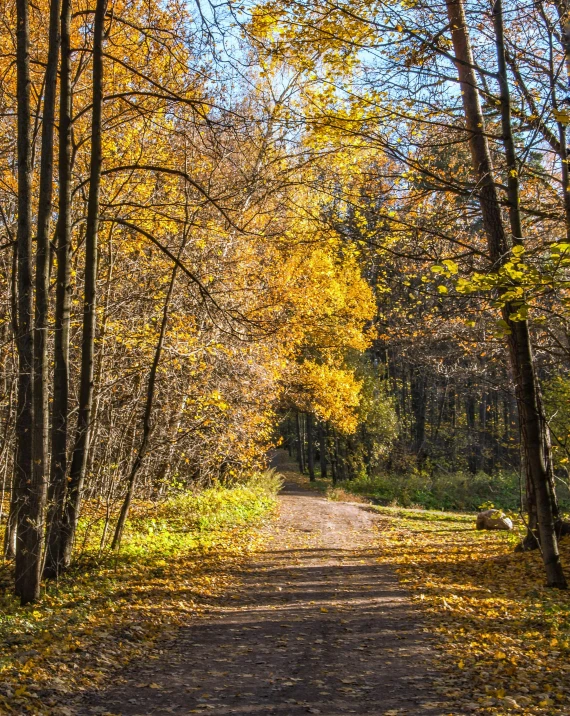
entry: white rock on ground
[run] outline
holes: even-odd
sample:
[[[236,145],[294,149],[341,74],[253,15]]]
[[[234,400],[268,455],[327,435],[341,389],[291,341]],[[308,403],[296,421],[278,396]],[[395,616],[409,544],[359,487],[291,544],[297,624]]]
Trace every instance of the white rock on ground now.
[[[499,510],[491,509],[479,513],[477,517],[476,526],[478,530],[486,529],[487,530],[513,530],[513,522]]]

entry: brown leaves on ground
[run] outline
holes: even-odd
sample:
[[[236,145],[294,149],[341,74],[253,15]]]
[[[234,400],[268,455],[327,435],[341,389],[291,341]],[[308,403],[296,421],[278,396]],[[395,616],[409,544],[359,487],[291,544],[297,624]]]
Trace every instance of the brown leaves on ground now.
[[[399,509],[378,508],[386,518],[382,526],[381,560],[393,562],[401,580],[411,591],[439,642],[443,674],[437,685],[446,697],[454,699],[461,711],[498,716],[504,714],[546,714],[550,716],[570,714],[570,593],[544,588],[544,570],[539,552],[514,553],[517,535],[475,531],[475,516]],[[566,539],[561,546],[564,564],[570,568],[570,540]]]

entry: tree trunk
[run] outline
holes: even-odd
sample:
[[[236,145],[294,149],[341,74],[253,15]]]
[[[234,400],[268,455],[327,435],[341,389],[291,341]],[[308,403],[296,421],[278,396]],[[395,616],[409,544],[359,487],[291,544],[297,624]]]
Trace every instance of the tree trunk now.
[[[33,388],[34,341],[33,332],[33,285],[31,219],[31,181],[32,177],[31,144],[29,26],[29,11],[28,0],[17,0],[17,40],[16,61],[17,83],[17,129],[18,214],[17,237],[18,263],[18,326],[17,345],[19,362],[18,367],[18,402],[16,424],[16,439],[15,472],[17,533],[16,540],[15,590],[23,605],[32,602],[39,598],[41,549],[42,545],[40,485],[36,484],[37,474],[33,469],[33,409],[34,405]]]
[[[485,390],[482,390],[479,405],[479,421],[478,440],[479,462],[481,471],[485,471],[487,451],[487,394]]]
[[[570,176],[568,164],[567,136],[565,123],[557,122],[558,126],[560,149],[560,161],[565,212],[566,224],[566,234],[567,240],[570,240]],[[557,0],[555,3],[558,13],[560,24],[560,39],[563,47],[565,60],[567,79],[567,92],[570,91],[570,24],[565,0]],[[558,108],[557,95],[557,83],[558,73],[553,66],[550,69],[551,81],[551,91],[554,108]]]
[[[413,450],[420,460],[424,451],[425,439],[426,411],[426,377],[416,368],[412,373],[410,383],[411,402],[412,412],[414,417],[413,430]]]
[[[478,470],[478,453],[476,425],[476,417],[475,400],[471,383],[469,382],[467,386],[468,394],[466,400],[466,416],[468,432],[467,437],[467,461],[469,471],[474,475]]]
[[[336,486],[338,481],[338,441],[336,437],[336,432],[333,428],[330,435],[330,452],[329,450],[332,478],[332,482],[333,486]]]
[[[322,421],[319,425],[319,452],[320,466],[321,478],[327,478],[327,462],[326,439],[326,425]]]
[[[307,448],[308,452],[307,457],[308,469],[310,481],[315,481],[314,458],[314,419],[312,414],[308,412],[306,425],[307,433]]]
[[[141,442],[129,476],[127,492],[121,508],[111,547],[114,550],[119,548],[134,493],[137,475],[147,452],[152,429],[151,420],[156,384],[156,379],[167,327],[169,307],[177,276],[178,262],[176,262],[173,269],[171,279],[165,300],[159,337],[155,350],[154,357],[149,376],[145,408],[143,419],[143,430]],[[179,258],[184,248],[186,236],[179,253]]]
[[[4,559],[14,559],[16,551],[16,540],[19,498],[17,481],[19,478],[14,465],[12,471],[10,504],[4,539]],[[18,321],[18,258],[17,243],[15,242],[13,248],[11,274],[11,319],[13,336],[17,344],[19,334]],[[19,374],[16,382],[18,397],[19,395]],[[13,236],[9,237],[13,240]]]
[[[522,444],[537,502],[538,529],[548,585],[565,589],[566,582],[561,565],[556,536],[549,473],[552,469],[551,456],[545,436],[546,426],[534,364],[527,321],[511,321],[514,306],[507,304],[502,311],[509,331],[508,342],[510,359],[516,388],[521,426]],[[502,221],[500,204],[494,179],[492,162],[485,132],[485,125],[480,105],[471,47],[461,0],[446,0],[447,9],[461,90],[473,167],[478,181],[478,190],[484,229],[487,237],[489,257],[495,269],[511,258],[511,250]],[[509,139],[505,131],[505,120],[510,111],[503,81],[501,81],[502,118],[506,161],[510,161]],[[513,212],[518,212],[518,204],[513,203],[513,185],[509,181],[508,188],[513,239],[521,241],[520,233],[516,231],[516,217]],[[502,25],[502,11],[499,0],[494,13]],[[497,36],[497,48],[500,55],[500,38]],[[499,75],[501,72],[501,58],[499,58]]]
[[[51,477],[49,493],[49,519],[44,576],[50,577],[58,575],[62,564],[61,541],[61,527],[67,480],[68,415],[69,405],[69,333],[71,298],[70,265],[71,247],[71,163],[72,159],[71,142],[71,61],[70,34],[71,0],[62,0],[60,23],[60,94],[59,117],[59,182],[57,244],[56,252],[57,262],[54,353],[54,390],[52,412],[51,461]]]
[[[18,508],[19,504],[17,487],[15,477],[15,468],[12,475],[11,493],[11,497],[6,526],[4,533],[4,551],[3,555],[5,560],[10,560],[15,558],[16,550],[17,525],[18,513]]]
[[[47,336],[49,313],[50,232],[53,197],[54,141],[58,59],[60,43],[60,0],[52,0],[50,7],[50,14],[48,56],[45,74],[45,84],[38,211],[37,229],[36,280],[36,297],[34,351],[34,419],[35,423],[34,440],[34,469],[37,474],[36,481],[42,483],[42,506],[45,502],[48,453],[49,428],[48,413],[48,369]],[[48,514],[48,524],[51,524],[51,514]],[[50,504],[50,513],[53,508]]]
[[[303,473],[305,472],[304,458],[304,442],[303,438],[301,420],[300,414],[297,410],[296,417],[297,441],[297,456],[300,472]]]
[[[89,195],[85,247],[85,277],[79,407],[69,481],[62,519],[61,531],[60,560],[63,567],[69,566],[78,520],[86,468],[93,394],[94,353],[96,324],[96,290],[98,255],[99,203],[101,178],[102,148],[103,39],[104,23],[107,0],[97,0],[94,24],[93,53],[92,120]]]
[[[498,74],[501,96],[501,116],[504,148],[508,175],[507,182],[507,192],[509,203],[509,217],[513,244],[522,246],[522,224],[520,208],[520,194],[516,150],[512,132],[510,95],[505,54],[503,22],[502,0],[495,0],[493,16],[498,64]],[[543,405],[539,382],[532,358],[532,345],[527,321],[519,330],[519,339],[514,338],[512,350],[517,350],[517,346],[528,343],[528,354],[523,351],[520,360],[530,360],[532,369],[532,394],[524,393],[520,399],[531,400],[531,412],[536,411],[537,430],[530,430],[529,441],[538,440],[541,444],[541,451],[544,456],[543,465],[548,483],[548,490],[555,526],[559,519],[559,512],[556,494],[550,436]],[[533,483],[532,472],[534,468],[530,465],[530,471],[527,475],[527,483]],[[531,500],[533,491],[529,484],[529,500]],[[516,310],[517,306],[513,305],[509,310]],[[537,500],[536,490],[533,498]],[[531,511],[533,506],[529,501]],[[536,514],[538,519],[538,504]],[[523,428],[523,432],[529,428]]]
[[[343,459],[341,442],[336,431],[335,430],[334,437],[334,442],[335,448],[334,448],[336,468],[336,477],[337,481],[343,481],[346,479],[344,459]]]

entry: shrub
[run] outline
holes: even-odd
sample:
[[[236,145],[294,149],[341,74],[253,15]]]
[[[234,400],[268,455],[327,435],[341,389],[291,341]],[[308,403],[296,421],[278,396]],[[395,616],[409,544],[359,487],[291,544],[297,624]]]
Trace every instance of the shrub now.
[[[425,470],[414,470],[406,473],[384,473],[373,476],[362,475],[349,482],[343,483],[342,487],[349,492],[368,497],[381,504],[393,504],[408,507],[414,505],[428,509],[453,510],[478,510],[480,506],[489,501],[499,508],[510,510],[518,510],[520,506],[521,485],[518,473],[511,471],[500,471],[492,476],[482,472],[474,474],[462,471],[454,472],[429,472]],[[559,488],[560,503],[564,507],[570,506],[570,495],[566,486],[562,484]]]

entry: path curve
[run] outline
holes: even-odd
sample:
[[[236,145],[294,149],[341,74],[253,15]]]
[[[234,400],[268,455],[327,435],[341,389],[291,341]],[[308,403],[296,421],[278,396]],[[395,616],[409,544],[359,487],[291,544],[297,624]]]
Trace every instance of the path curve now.
[[[240,575],[240,587],[218,602],[209,612],[181,629],[176,639],[166,645],[161,659],[134,665],[121,674],[118,686],[86,695],[78,713],[135,716],[202,713],[221,716],[226,714],[292,716],[309,713],[336,716],[365,713],[370,716],[441,715],[431,685],[429,640],[407,595],[399,586],[392,569],[377,559],[378,516],[365,505],[329,501],[288,481],[280,498],[280,516],[269,528],[265,550],[256,554]]]

